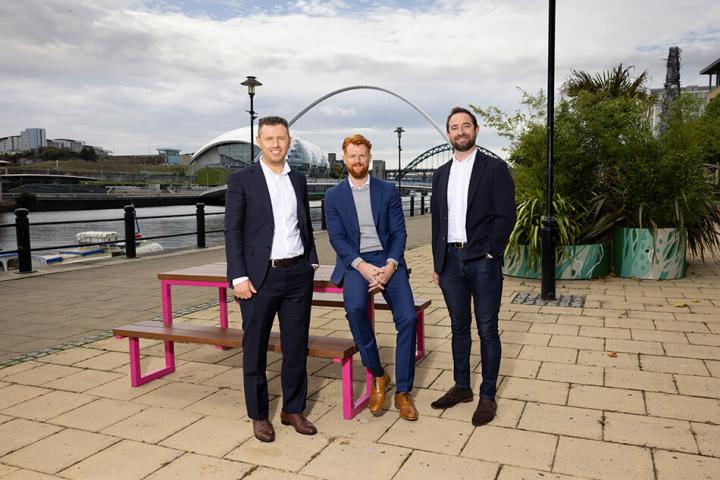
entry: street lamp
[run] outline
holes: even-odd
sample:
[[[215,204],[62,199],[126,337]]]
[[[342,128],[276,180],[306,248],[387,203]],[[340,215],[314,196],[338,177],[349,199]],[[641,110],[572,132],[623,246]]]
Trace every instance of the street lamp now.
[[[401,185],[401,153],[402,149],[401,144],[401,139],[402,133],[406,131],[401,127],[397,127],[394,131],[398,137],[398,171],[397,175],[398,181],[398,190],[401,198],[402,198]]]
[[[253,101],[255,93],[255,87],[263,85],[256,78],[255,76],[247,76],[246,80],[240,84],[248,88],[248,94],[250,98],[250,110],[246,112],[250,113],[250,136],[251,158],[251,162],[254,162],[255,158],[254,151],[254,121],[257,116],[253,106]]]
[[[556,220],[553,215],[553,148],[554,126],[554,87],[555,49],[555,0],[549,0],[548,40],[548,58],[547,111],[547,162],[546,195],[546,216],[542,219],[541,234],[541,299],[546,300],[555,300],[555,266],[556,262],[555,253],[555,238]]]

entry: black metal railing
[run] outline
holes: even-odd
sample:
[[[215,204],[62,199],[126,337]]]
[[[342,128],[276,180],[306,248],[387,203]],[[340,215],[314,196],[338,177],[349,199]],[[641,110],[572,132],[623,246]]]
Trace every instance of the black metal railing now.
[[[93,219],[77,221],[72,220],[31,223],[28,214],[28,210],[24,208],[15,209],[15,223],[0,224],[0,228],[15,228],[17,249],[1,251],[5,255],[18,255],[18,273],[32,273],[32,252],[73,248],[79,246],[75,244],[56,245],[31,248],[31,227],[73,224],[82,224],[106,222],[123,222],[125,234],[122,240],[90,242],[83,242],[81,246],[102,246],[124,244],[125,258],[137,258],[137,247],[136,226],[138,220],[144,220],[186,217],[196,217],[196,231],[142,237],[143,240],[149,240],[196,235],[196,248],[206,248],[206,240],[207,234],[223,232],[223,229],[207,230],[205,224],[206,216],[219,215],[224,215],[226,212],[205,212],[205,205],[197,202],[195,213],[185,214],[159,215],[138,217],[134,205],[128,205],[124,207],[124,214],[122,218],[115,218]],[[326,230],[324,200],[320,200],[320,206],[311,207],[311,210],[320,209],[320,230]],[[405,205],[403,205],[404,213],[414,218],[416,212],[416,196],[409,196],[409,209],[405,210]],[[424,215],[430,211],[426,206],[426,195],[420,195],[420,203],[419,214]]]

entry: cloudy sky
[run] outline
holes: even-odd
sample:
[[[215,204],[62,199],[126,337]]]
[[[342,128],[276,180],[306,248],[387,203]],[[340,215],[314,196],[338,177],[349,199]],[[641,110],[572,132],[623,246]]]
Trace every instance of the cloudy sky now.
[[[189,153],[228,130],[248,125],[248,94],[240,84],[247,75],[256,75],[264,85],[258,89],[254,108],[262,115],[279,114],[290,118],[314,100],[331,91],[353,85],[374,85],[392,90],[416,103],[442,126],[447,111],[454,105],[497,105],[509,111],[518,108],[518,87],[534,92],[546,86],[547,36],[547,1],[523,0],[384,0],[209,0],[2,0],[0,8],[0,136],[17,134],[26,127],[46,127],[48,138],[74,138],[124,154],[149,153],[160,147],[177,147]],[[720,57],[720,3],[716,0],[672,1],[558,0],[556,74],[558,86],[572,68],[597,71],[622,63],[651,73],[653,87],[663,86],[668,47],[675,45],[682,47],[682,85],[707,85],[709,79],[698,72]],[[397,159],[395,127],[405,127],[403,158],[410,159],[443,140],[417,112],[394,97],[376,91],[353,91],[329,99],[297,121],[293,133],[319,145],[325,152],[338,151],[343,135],[361,131],[373,141],[375,158]],[[489,129],[483,129],[478,142],[500,154],[505,142]]]

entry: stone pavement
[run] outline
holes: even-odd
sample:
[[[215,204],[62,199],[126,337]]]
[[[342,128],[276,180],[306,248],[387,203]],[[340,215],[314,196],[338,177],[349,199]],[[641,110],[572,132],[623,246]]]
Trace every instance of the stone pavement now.
[[[167,478],[372,480],[377,479],[638,479],[647,480],[720,479],[720,265],[692,260],[686,280],[659,282],[609,278],[588,282],[558,282],[558,293],[586,295],[582,309],[512,304],[518,292],[538,292],[539,282],[506,278],[501,317],[503,356],[498,396],[498,417],[489,425],[475,428],[470,423],[474,402],[443,411],[432,410],[428,405],[453,384],[449,320],[440,291],[429,280],[432,266],[430,246],[421,246],[407,253],[415,295],[434,300],[426,319],[427,356],[418,364],[414,394],[421,418],[415,423],[400,420],[389,399],[383,416],[373,417],[365,411],[349,422],[341,418],[339,367],[326,360],[308,359],[310,401],[306,413],[319,429],[318,436],[304,437],[279,423],[279,355],[269,354],[271,409],[278,439],[272,445],[255,441],[243,404],[241,354],[238,350],[219,351],[207,346],[177,344],[178,366],[176,373],[138,388],[129,387],[127,341],[107,338],[0,369],[0,479],[163,479]],[[315,308],[312,335],[350,336],[342,310]],[[388,313],[378,312],[376,328],[382,357],[394,377],[394,330]],[[217,323],[218,307],[188,309],[176,320],[208,325]],[[143,369],[162,365],[162,344],[143,342]],[[480,359],[477,338],[473,346],[474,389],[479,387]],[[143,319],[160,311],[141,310],[127,320]],[[230,320],[237,325],[240,313],[233,303]],[[356,375],[363,373],[356,359]]]

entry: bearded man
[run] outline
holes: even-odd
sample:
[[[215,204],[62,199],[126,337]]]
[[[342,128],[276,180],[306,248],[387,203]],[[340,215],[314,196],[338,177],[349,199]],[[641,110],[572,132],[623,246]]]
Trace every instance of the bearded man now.
[[[348,178],[327,191],[325,198],[325,215],[330,242],[336,252],[337,260],[331,279],[334,284],[343,286],[344,305],[353,338],[360,351],[363,364],[374,376],[368,407],[374,415],[380,414],[385,402],[386,389],[390,384],[390,376],[381,364],[374,332],[366,314],[369,295],[377,291],[383,295],[391,308],[396,331],[396,390],[394,402],[401,418],[412,421],[419,417],[410,394],[414,379],[417,318],[405,260],[406,231],[400,196],[393,183],[368,176],[372,144],[362,135],[357,134],[345,138],[342,146]]]

